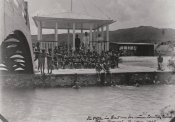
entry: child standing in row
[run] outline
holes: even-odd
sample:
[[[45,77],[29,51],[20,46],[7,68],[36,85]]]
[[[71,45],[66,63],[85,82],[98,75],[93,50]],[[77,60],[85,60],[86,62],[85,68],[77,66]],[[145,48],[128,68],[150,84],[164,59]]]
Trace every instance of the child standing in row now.
[[[50,49],[48,50],[47,59],[47,65],[48,69],[47,67],[48,71],[48,74],[52,74],[53,66],[52,62],[53,64],[52,56],[52,50]]]
[[[40,64],[41,74],[46,74],[44,73],[45,67],[45,60],[46,54],[44,48],[40,54],[39,53],[39,58]]]

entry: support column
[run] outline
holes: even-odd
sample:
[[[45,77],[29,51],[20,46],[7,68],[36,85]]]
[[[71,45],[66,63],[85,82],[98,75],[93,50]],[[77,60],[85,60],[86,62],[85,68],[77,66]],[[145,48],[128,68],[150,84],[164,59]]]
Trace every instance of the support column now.
[[[70,29],[68,29],[68,39],[67,44],[68,54],[69,56],[70,50]]]
[[[96,35],[96,30],[94,30],[93,33],[93,41],[97,40],[95,39]]]
[[[92,25],[90,25],[90,50],[92,51],[93,50],[92,41]]]
[[[102,25],[101,30],[101,35],[103,39],[104,37],[104,27]]]
[[[81,44],[83,40],[83,29],[81,29]]]
[[[102,41],[104,42],[101,42],[101,51],[104,51],[105,42],[103,41],[105,41],[104,38],[104,27],[102,25],[101,30],[101,36],[103,40]]]
[[[52,42],[52,52],[55,47],[54,46],[54,42]]]
[[[109,50],[109,25],[107,25],[106,28],[106,36],[107,46],[106,50],[107,49],[108,52]]]
[[[55,36],[56,46],[58,46],[58,23],[56,23],[55,28]]]
[[[92,36],[93,40],[92,46],[94,47],[95,45],[95,40],[96,42],[95,36],[96,30],[93,30],[93,38]]]
[[[74,53],[75,49],[75,23],[73,23],[73,49],[72,47]]]
[[[101,36],[100,31],[98,27],[97,32],[97,51],[100,55],[101,50],[99,49],[101,49],[100,46],[102,44],[100,44],[98,35],[100,34]]]
[[[96,49],[95,48],[96,52],[98,48],[98,42],[97,44],[98,39],[97,41],[98,37],[98,32],[96,28],[95,30],[95,43],[94,41],[95,45],[95,47]]]
[[[81,38],[80,45],[81,50],[82,48],[83,42],[84,32],[83,34],[83,29],[81,29],[81,35],[80,40]]]

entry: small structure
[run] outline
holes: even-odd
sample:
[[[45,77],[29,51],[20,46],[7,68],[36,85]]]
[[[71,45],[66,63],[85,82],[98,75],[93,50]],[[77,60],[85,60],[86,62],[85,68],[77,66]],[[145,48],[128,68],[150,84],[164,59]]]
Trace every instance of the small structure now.
[[[73,36],[73,41],[72,39],[73,44],[72,46],[72,50],[75,51],[75,38],[76,30],[79,30],[81,33],[80,39],[82,40],[83,36],[83,32],[84,30],[89,31],[89,35],[91,47],[92,47],[97,44],[100,45],[101,49],[100,48],[101,52],[103,50],[108,51],[109,49],[109,25],[113,23],[114,21],[109,19],[105,19],[97,18],[89,16],[77,14],[72,12],[65,12],[65,13],[49,15],[45,16],[44,15],[40,15],[33,17],[33,19],[38,29],[38,41],[44,43],[41,43],[41,48],[45,48],[46,50],[50,45],[50,47],[54,47],[59,45],[58,34],[58,29],[63,30],[67,30],[68,39],[67,42],[67,49],[69,53],[70,51],[70,30],[72,30]],[[48,43],[42,41],[42,30],[45,29],[54,29],[55,31],[55,40],[54,40],[50,43],[51,42],[46,42]],[[100,33],[104,40],[105,41],[99,42],[97,42],[97,35]]]
[[[154,44],[150,43],[124,43],[110,42],[110,49],[115,50],[116,50],[120,51],[122,56],[154,56]]]

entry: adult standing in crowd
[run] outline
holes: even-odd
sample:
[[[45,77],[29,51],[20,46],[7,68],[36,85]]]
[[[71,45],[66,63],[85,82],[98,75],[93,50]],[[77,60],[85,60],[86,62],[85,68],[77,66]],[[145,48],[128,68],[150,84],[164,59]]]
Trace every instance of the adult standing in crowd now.
[[[90,40],[89,36],[87,32],[85,32],[85,36],[83,38],[83,46],[82,46],[85,52],[86,54],[90,48]]]
[[[52,74],[53,64],[52,65],[53,60],[51,59],[53,59],[52,54],[52,49],[50,49],[48,50],[47,59],[47,64],[48,74]]]
[[[38,57],[40,50],[40,44],[41,43],[37,42],[35,48],[34,49],[35,57],[34,61],[35,61],[39,58]]]
[[[114,69],[116,64],[115,63],[115,55],[113,50],[110,58],[111,64],[111,68]]]
[[[58,58],[59,60],[58,56],[59,58],[58,52],[59,54],[59,49],[56,45],[53,51],[54,56],[53,57],[53,63],[56,68],[57,70],[58,68]]]
[[[81,42],[79,37],[77,33],[76,35],[75,42],[76,53],[79,53],[80,49],[80,44]]]
[[[116,67],[119,68],[119,57],[120,55],[118,51],[116,54]]]
[[[98,34],[97,41],[97,50],[98,54],[101,54],[102,50],[102,47],[103,37],[101,37],[101,34]]]
[[[42,53],[41,52],[39,56],[40,60],[40,62],[41,64],[40,63],[41,74],[45,74],[44,69],[45,71],[45,62],[46,54],[44,49],[43,48]]]
[[[158,70],[162,70],[162,69],[163,65],[162,67],[163,63],[162,65],[163,61],[163,57],[161,55],[160,53],[157,59],[158,63]]]
[[[39,71],[40,68],[40,57],[39,59],[40,51],[40,44],[41,43],[37,42],[35,47],[34,50],[35,57],[34,61],[37,61],[38,59],[38,66],[37,67]]]

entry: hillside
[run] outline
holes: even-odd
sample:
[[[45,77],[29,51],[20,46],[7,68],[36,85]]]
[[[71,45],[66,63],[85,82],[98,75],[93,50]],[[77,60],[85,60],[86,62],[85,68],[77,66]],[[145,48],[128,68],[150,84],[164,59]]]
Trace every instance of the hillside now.
[[[140,26],[140,27],[124,29],[120,29],[115,31],[111,31],[110,34],[110,41],[115,42],[137,42],[152,43],[156,43],[162,41],[172,41],[174,40],[175,42],[175,29],[160,29],[149,26]]]
[[[161,29],[149,26],[139,26],[141,27],[129,28],[125,29],[121,29],[114,31],[110,31],[110,41],[113,42],[136,42],[136,43],[140,42],[149,43],[156,43],[164,41],[175,41],[175,29],[171,29],[165,28],[167,29]],[[54,34],[49,34],[47,35],[43,35],[43,40],[49,41],[54,40]],[[67,37],[67,35],[65,34],[59,34],[59,37],[58,37],[61,43],[66,43]],[[32,38],[32,40],[37,40],[37,36],[35,35],[33,35]],[[72,39],[72,35],[71,34],[70,39]]]

